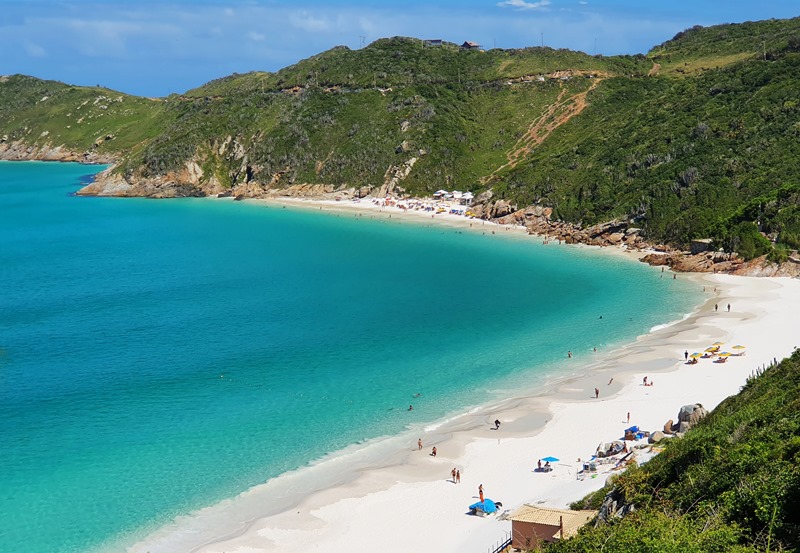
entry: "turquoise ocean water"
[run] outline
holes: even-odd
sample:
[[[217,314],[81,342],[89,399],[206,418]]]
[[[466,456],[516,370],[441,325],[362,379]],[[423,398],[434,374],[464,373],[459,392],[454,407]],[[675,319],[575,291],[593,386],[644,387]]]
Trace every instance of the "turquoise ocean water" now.
[[[662,280],[653,268],[587,249],[537,245],[533,239],[506,239],[447,228],[395,223],[226,201],[83,198],[71,195],[99,168],[72,164],[0,162],[0,521],[0,551],[75,552],[134,542],[159,525],[349,446],[439,420],[492,398],[485,391],[532,384],[564,366],[565,351],[573,350],[577,364],[596,346],[611,348],[689,312],[699,299],[682,281]]]

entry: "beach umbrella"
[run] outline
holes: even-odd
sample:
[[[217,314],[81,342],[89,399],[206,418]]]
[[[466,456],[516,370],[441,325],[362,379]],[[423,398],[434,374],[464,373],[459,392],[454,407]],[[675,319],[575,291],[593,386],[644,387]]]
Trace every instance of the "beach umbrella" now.
[[[740,345],[735,345],[731,347],[734,349],[746,349],[746,346]]]
[[[691,358],[697,358],[702,357],[703,354],[698,352],[695,352],[690,355]]]
[[[718,354],[718,356],[723,357],[727,357],[733,355],[729,352],[722,352]]]
[[[719,348],[717,347],[712,347],[705,349],[705,352],[713,352],[711,353],[718,351]]]
[[[541,459],[544,461],[547,462],[558,462],[559,460],[559,459],[552,456],[547,457]]]
[[[725,343],[721,342],[717,341],[719,342],[715,342],[711,345],[714,346],[720,346],[724,344]]]

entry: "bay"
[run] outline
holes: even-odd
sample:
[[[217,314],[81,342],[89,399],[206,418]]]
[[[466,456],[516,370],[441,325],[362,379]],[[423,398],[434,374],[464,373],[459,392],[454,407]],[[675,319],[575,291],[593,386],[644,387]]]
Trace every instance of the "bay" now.
[[[0,551],[87,552],[108,543],[130,543],[162,524],[348,447],[423,426],[578,367],[596,347],[606,351],[690,311],[699,299],[681,280],[661,279],[656,269],[587,248],[544,246],[529,238],[514,239],[435,225],[430,227],[326,212],[319,213],[248,202],[88,198],[73,195],[100,167],[36,162],[0,162],[0,415],[0,514],[4,521]]]

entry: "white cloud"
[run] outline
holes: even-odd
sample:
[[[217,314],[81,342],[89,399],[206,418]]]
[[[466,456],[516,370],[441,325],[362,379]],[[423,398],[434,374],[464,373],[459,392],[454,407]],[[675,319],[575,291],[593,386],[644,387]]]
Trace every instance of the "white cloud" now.
[[[514,8],[520,10],[533,10],[540,9],[551,4],[549,0],[541,0],[537,2],[528,2],[524,0],[506,0],[497,4],[497,6],[502,7],[509,7]]]
[[[25,45],[25,50],[27,54],[31,57],[45,57],[47,54],[46,50],[41,46],[32,42],[26,41],[24,47]]]
[[[266,35],[262,33],[252,32],[250,32],[246,35],[249,40],[256,41],[260,42],[265,40],[266,39]]]
[[[303,11],[290,15],[290,21],[291,25],[307,32],[321,32],[330,30],[331,26],[330,22],[328,20],[310,15],[307,11]]]

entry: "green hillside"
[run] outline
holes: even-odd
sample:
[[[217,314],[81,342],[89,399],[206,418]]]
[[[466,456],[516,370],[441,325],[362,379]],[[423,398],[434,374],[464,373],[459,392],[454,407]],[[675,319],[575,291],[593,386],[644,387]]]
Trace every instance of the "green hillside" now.
[[[410,38],[381,39],[358,51],[339,46],[274,73],[256,72],[218,79],[184,94],[156,100],[133,97],[103,89],[76,87],[19,76],[0,78],[0,147],[16,142],[104,152],[119,159],[115,170],[132,184],[153,182],[180,187],[180,194],[243,193],[249,195],[299,184],[323,184],[335,189],[362,189],[377,193],[425,195],[441,188],[492,192],[491,201],[506,200],[520,208],[535,204],[553,208],[557,219],[587,225],[618,218],[629,219],[651,239],[685,247],[692,238],[714,237],[719,245],[748,258],[767,253],[780,260],[800,245],[800,169],[795,161],[800,153],[800,18],[691,29],[654,48],[648,55],[605,57],[548,48],[462,50],[456,45],[429,46]]]
[[[55,145],[64,145],[73,150],[86,150],[97,149],[108,152],[123,153],[132,151],[138,145],[163,132],[163,102],[124,94],[105,88],[72,86],[53,81],[45,81],[30,77],[17,75],[8,77],[0,77],[0,133],[6,143],[21,140],[29,144],[51,143]]]
[[[597,508],[609,492],[624,508],[626,515],[584,530],[575,538],[546,548],[547,552],[562,553],[597,551],[614,551],[620,553],[653,551],[691,553],[777,551],[800,551],[800,520],[797,505],[800,500],[800,351],[756,378],[752,378],[738,395],[727,399],[682,438],[668,441],[665,451],[643,466],[626,470],[613,484],[574,506],[592,505]]]

